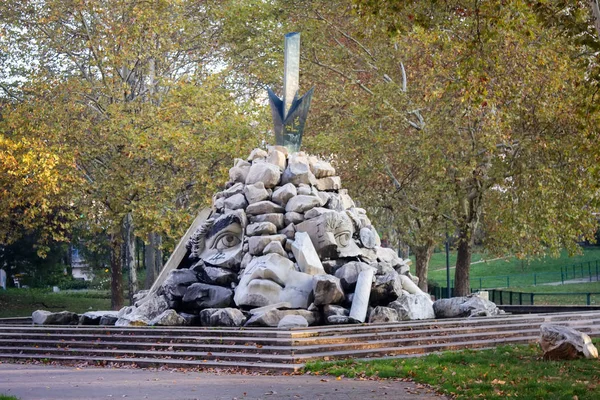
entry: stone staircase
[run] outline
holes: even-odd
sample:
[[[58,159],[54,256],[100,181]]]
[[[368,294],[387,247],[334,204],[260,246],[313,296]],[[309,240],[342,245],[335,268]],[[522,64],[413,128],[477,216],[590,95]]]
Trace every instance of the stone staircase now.
[[[428,353],[451,350],[487,348],[502,344],[535,343],[539,337],[539,327],[543,322],[569,326],[594,336],[600,336],[600,310],[586,312],[516,315],[507,315],[490,318],[434,320],[379,324],[323,326],[289,330],[262,328],[149,327],[135,328],[80,326],[36,326],[21,324],[0,324],[0,362],[27,360],[53,361],[72,364],[85,363],[103,365],[134,365],[141,367],[244,369],[277,372],[294,372],[300,370],[306,362],[315,360],[362,359],[417,356]]]

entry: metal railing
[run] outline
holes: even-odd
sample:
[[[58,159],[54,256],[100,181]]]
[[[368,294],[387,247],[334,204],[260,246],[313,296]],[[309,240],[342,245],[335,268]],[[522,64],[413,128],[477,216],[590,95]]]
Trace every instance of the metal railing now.
[[[536,297],[538,300],[538,304],[549,304],[540,299],[546,297],[545,298],[559,296],[557,297],[571,298],[564,301],[555,298],[550,301],[551,305],[564,304],[568,304],[572,305],[585,303],[585,305],[600,304],[600,292],[575,292],[571,293],[563,292],[518,292],[494,289],[488,291],[490,300],[498,305],[535,305]]]
[[[600,292],[523,292],[494,289],[486,290],[489,296],[489,300],[499,305],[589,305],[600,305]],[[435,287],[430,287],[429,293],[437,299],[448,298],[446,287]],[[454,288],[450,289],[450,297],[454,297]],[[472,288],[470,292],[476,292],[480,290]]]

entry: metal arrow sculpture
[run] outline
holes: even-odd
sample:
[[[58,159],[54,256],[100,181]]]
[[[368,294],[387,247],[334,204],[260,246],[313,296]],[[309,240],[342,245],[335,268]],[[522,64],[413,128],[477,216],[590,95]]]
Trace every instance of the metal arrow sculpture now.
[[[295,152],[299,151],[301,144],[303,132],[309,109],[314,89],[314,87],[309,90],[303,97],[298,98],[299,82],[300,38],[300,33],[294,32],[285,35],[284,48],[284,71],[283,98],[282,100],[269,88],[267,89],[273,118],[276,142],[277,145],[281,145],[287,148],[291,152]]]

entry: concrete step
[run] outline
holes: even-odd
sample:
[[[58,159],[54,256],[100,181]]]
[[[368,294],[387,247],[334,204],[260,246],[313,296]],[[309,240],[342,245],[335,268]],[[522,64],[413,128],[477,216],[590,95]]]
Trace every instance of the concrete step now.
[[[273,329],[249,332],[242,329],[233,330],[243,336],[234,336],[218,337],[214,335],[205,336],[206,328],[188,328],[184,331],[169,329],[144,328],[120,329],[108,329],[104,327],[46,327],[24,326],[0,327],[0,338],[40,339],[50,335],[54,338],[71,341],[76,340],[155,342],[176,343],[235,344],[257,343],[263,345],[297,345],[346,343],[353,341],[361,341],[373,335],[383,338],[404,335],[409,336],[468,333],[490,330],[501,331],[516,329],[537,329],[542,322],[564,323],[568,322],[572,325],[578,325],[585,321],[600,321],[600,314],[590,315],[586,319],[579,315],[555,316],[532,320],[516,318],[512,320],[503,319],[503,323],[488,319],[473,323],[471,319],[445,326],[437,321],[423,323],[417,322],[405,329],[409,323],[397,324],[382,324],[370,326],[356,325],[348,325],[341,327],[321,327],[310,329],[308,336],[304,330],[276,331],[279,337],[275,337]],[[268,338],[260,335],[265,331],[269,333]]]
[[[153,367],[158,366],[178,368],[190,367],[207,368],[224,368],[258,370],[295,371],[303,367],[306,362],[320,360],[334,360],[359,358],[368,359],[390,357],[423,355],[434,352],[487,348],[505,344],[519,344],[536,343],[540,337],[536,336],[523,336],[514,338],[487,340],[463,341],[452,343],[435,343],[402,347],[381,348],[374,351],[370,349],[362,350],[328,351],[297,355],[290,358],[280,358],[280,363],[267,361],[276,357],[256,361],[209,358],[180,357],[175,359],[152,354],[155,357],[134,356],[136,357],[111,356],[108,351],[106,355],[68,354],[58,352],[54,353],[47,349],[41,349],[37,352],[8,353],[0,351],[0,360],[21,360],[26,359],[48,361],[56,361],[65,360],[75,362],[92,362],[98,364],[136,365],[142,367]]]
[[[400,322],[387,324],[353,325],[314,327],[286,331],[266,328],[255,329],[235,328],[205,328],[201,327],[169,328],[156,327],[134,328],[63,326],[24,326],[10,325],[0,326],[0,360],[31,359],[67,362],[97,362],[145,366],[164,366],[176,368],[228,368],[291,371],[301,367],[307,361],[328,359],[405,357],[440,351],[473,348],[488,348],[499,344],[534,343],[539,340],[539,325],[547,322],[574,327],[593,336],[600,336],[600,311],[526,316],[503,316],[496,318],[487,318]]]
[[[298,371],[303,368],[304,364],[284,364],[274,363],[230,361],[191,360],[155,358],[130,358],[130,359],[111,357],[102,357],[104,358],[82,356],[62,355],[26,354],[8,354],[0,353],[0,360],[6,362],[28,360],[39,360],[43,362],[57,362],[68,365],[80,365],[83,363],[87,363],[98,366],[123,365],[135,366],[143,368],[171,368],[202,369],[202,370],[214,368],[219,369],[229,369],[239,371],[245,370],[266,372],[289,373]]]
[[[197,360],[202,361],[207,360],[216,361],[220,360],[249,362],[278,363],[293,363],[293,357],[291,354],[285,355],[281,355],[274,353],[258,354],[234,352],[219,352],[177,351],[165,350],[161,351],[151,350],[131,350],[98,348],[98,349],[87,348],[25,347],[20,347],[16,346],[6,347],[1,346],[0,349],[0,354],[33,354],[56,355],[77,355],[102,359],[109,357],[120,358],[157,358],[191,360]]]
[[[249,362],[260,360],[264,362],[293,362],[294,357],[299,358],[309,357],[313,359],[326,355],[330,357],[345,356],[359,353],[364,356],[377,356],[383,354],[405,354],[415,348],[428,348],[433,345],[443,345],[450,350],[455,346],[462,346],[466,343],[493,343],[510,342],[526,337],[538,338],[538,329],[501,332],[485,332],[457,335],[426,336],[389,340],[376,338],[366,341],[332,345],[310,346],[265,347],[259,346],[225,346],[212,348],[200,345],[174,345],[151,343],[130,343],[68,342],[47,340],[43,341],[16,341],[10,345],[4,342],[0,349],[0,353],[7,354],[14,353],[21,354],[32,353],[55,354],[68,353],[102,358],[108,356],[132,358],[150,356],[187,359],[198,358],[213,360],[241,360]],[[582,331],[587,331],[590,335],[600,336],[600,330],[596,325],[582,326]]]
[[[14,346],[27,347],[34,347],[38,346],[58,348],[85,348],[89,349],[102,348],[107,348],[137,350],[152,350],[157,352],[170,350],[177,351],[230,352],[236,351],[242,353],[292,354],[295,348],[292,346],[265,346],[255,343],[248,343],[245,345],[225,345],[181,343],[134,342],[136,341],[123,342],[87,341],[70,341],[46,339],[0,339],[0,347],[7,348]]]
[[[481,330],[451,334],[443,332],[427,335],[418,335],[410,334],[394,336],[372,335],[363,335],[363,341],[345,341],[343,336],[339,343],[306,344],[291,346],[262,345],[254,343],[247,343],[243,345],[224,345],[168,342],[166,343],[129,341],[125,342],[113,341],[97,341],[38,339],[0,339],[0,348],[6,351],[12,347],[36,347],[71,349],[96,349],[103,348],[135,351],[142,350],[149,350],[157,352],[169,351],[184,352],[229,352],[236,352],[246,354],[296,354],[309,353],[334,349],[373,349],[385,347],[395,347],[431,343],[454,342],[469,339],[494,339],[536,334],[540,331],[536,329],[525,329],[498,331]],[[578,329],[585,332],[593,332],[595,324],[582,326]]]
[[[31,340],[48,338],[50,337],[56,340],[69,341],[93,341],[109,343],[112,341],[133,342],[166,343],[198,343],[214,345],[222,344],[255,345],[253,344],[268,345],[292,345],[291,339],[264,338],[258,337],[237,337],[215,338],[200,336],[176,336],[154,335],[141,335],[131,334],[127,335],[117,334],[107,334],[103,332],[89,334],[65,333],[56,334],[31,331],[27,333],[2,332],[0,328],[0,339],[10,340],[11,339],[27,339]]]

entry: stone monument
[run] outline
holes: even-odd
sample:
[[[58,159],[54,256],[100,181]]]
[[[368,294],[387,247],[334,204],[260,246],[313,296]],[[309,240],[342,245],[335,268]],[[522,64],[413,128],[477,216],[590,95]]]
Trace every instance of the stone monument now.
[[[279,99],[270,89],[269,94],[274,121],[277,145],[254,149],[246,159],[235,159],[225,190],[214,194],[211,209],[203,211],[186,234],[150,291],[133,306],[121,309],[116,325],[176,325],[197,324],[207,326],[268,326],[286,328],[322,324],[359,323],[434,318],[433,304],[429,296],[418,288],[409,272],[409,261],[400,259],[393,249],[381,247],[380,238],[363,208],[357,207],[330,163],[299,151],[313,89],[298,99],[299,34],[293,33],[285,37],[285,65],[283,98]]]

